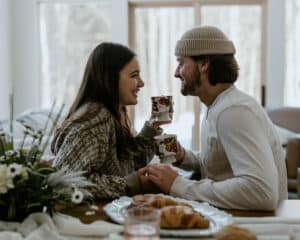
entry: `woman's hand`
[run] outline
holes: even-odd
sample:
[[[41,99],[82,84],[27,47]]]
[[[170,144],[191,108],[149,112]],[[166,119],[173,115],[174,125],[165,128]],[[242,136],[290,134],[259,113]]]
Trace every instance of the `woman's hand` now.
[[[156,119],[158,118],[153,115],[152,114],[149,120],[149,121],[152,127],[153,126],[154,128],[158,128],[162,125],[168,124],[171,123],[171,119],[170,121],[163,121]]]

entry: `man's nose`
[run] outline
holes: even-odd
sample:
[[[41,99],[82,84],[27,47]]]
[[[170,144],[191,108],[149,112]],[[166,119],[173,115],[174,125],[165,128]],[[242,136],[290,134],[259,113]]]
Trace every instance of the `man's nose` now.
[[[139,79],[138,84],[139,89],[140,88],[144,87],[144,81],[141,79]]]
[[[181,77],[180,76],[179,72],[178,67],[177,67],[174,73],[174,77],[177,78]]]

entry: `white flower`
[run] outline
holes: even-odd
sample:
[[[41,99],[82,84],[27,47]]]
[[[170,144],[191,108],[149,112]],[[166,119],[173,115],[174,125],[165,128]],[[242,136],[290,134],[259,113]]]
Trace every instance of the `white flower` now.
[[[5,153],[6,156],[10,157],[14,155],[15,153],[15,151],[13,150],[7,150]]]
[[[21,164],[13,163],[9,165],[7,169],[7,175],[8,177],[13,178],[18,175],[21,174],[22,170],[22,166]]]
[[[72,195],[72,202],[76,204],[78,204],[82,202],[83,198],[83,193],[77,189],[75,189],[74,193]]]
[[[14,188],[14,184],[13,183],[12,178],[7,176],[7,172],[8,170],[7,165],[3,164],[0,164],[0,194],[3,193],[3,194],[7,193],[8,189]]]

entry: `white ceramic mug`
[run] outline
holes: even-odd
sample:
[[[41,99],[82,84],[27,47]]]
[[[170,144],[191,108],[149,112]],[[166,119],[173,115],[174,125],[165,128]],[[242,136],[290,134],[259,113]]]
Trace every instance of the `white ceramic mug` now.
[[[159,157],[161,161],[161,163],[172,163],[176,161],[175,156],[178,150],[177,141],[177,136],[174,134],[163,134],[165,135],[156,136],[154,137],[156,145],[158,152]]]
[[[172,121],[173,115],[173,100],[172,96],[153,96],[152,98],[151,96],[152,106],[152,119],[157,122],[168,123],[169,123]]]

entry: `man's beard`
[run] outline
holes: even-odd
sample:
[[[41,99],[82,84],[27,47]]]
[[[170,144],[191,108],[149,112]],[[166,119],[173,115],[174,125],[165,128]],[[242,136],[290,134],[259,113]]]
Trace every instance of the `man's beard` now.
[[[187,95],[196,96],[198,95],[198,89],[201,85],[200,73],[197,68],[196,68],[188,78],[187,78],[188,80],[185,79],[184,83],[182,83],[181,91],[182,95],[187,96]]]

